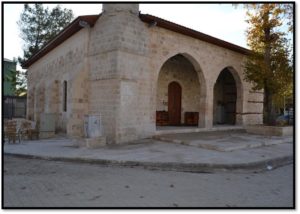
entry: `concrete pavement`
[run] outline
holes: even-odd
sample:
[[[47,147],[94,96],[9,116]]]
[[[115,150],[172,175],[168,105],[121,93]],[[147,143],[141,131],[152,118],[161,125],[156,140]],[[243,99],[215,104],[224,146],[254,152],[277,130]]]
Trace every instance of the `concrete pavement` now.
[[[35,158],[66,161],[85,162],[112,166],[141,167],[153,169],[182,171],[199,172],[209,172],[235,170],[239,171],[248,170],[255,171],[268,170],[294,162],[293,161],[293,139],[288,137],[280,138],[266,138],[262,136],[252,135],[240,132],[227,131],[229,132],[200,133],[191,133],[168,135],[167,137],[176,141],[174,144],[171,139],[168,143],[155,139],[145,139],[129,143],[131,144],[108,146],[97,149],[91,149],[84,147],[75,146],[74,140],[61,136],[57,136],[51,139],[46,139],[35,141],[24,141],[20,144],[4,144],[4,153],[8,155],[12,155]],[[182,146],[181,141],[186,143]],[[251,147],[252,144],[257,146]],[[211,147],[209,145],[210,141]]]

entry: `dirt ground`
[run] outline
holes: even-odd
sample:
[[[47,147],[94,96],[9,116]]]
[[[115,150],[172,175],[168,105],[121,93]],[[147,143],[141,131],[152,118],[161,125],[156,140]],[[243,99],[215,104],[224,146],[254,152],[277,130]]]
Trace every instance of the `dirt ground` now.
[[[274,170],[258,173],[189,173],[169,171],[154,171],[137,168],[106,167],[97,165],[18,158],[10,156],[4,156],[3,183],[4,208],[11,207],[246,207],[293,207],[293,165],[285,166]]]

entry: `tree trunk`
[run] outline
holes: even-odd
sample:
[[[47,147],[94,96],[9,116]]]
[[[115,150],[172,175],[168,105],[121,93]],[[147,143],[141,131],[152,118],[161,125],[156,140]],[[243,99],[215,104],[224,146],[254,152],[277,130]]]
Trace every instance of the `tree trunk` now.
[[[273,104],[273,93],[271,89],[269,87],[269,82],[266,78],[264,81],[264,87],[265,93],[264,100],[264,124],[271,125],[275,125],[275,116],[276,118],[275,112],[275,108]],[[269,25],[265,25],[267,26],[264,28],[265,45],[264,56],[265,69],[266,69],[264,72],[269,75],[266,76],[270,77],[272,76],[271,63],[271,29]],[[265,13],[263,18],[264,22],[265,23],[269,23],[269,12],[268,12],[266,13]]]
[[[275,125],[275,121],[276,117],[275,108],[273,104],[273,93],[267,88],[269,87],[265,87],[264,92],[264,118],[264,124],[269,125]]]

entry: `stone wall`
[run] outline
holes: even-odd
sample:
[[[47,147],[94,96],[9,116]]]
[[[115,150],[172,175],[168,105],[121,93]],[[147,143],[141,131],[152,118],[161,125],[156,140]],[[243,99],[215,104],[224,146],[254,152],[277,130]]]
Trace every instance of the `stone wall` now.
[[[56,131],[66,132],[72,136],[82,136],[83,132],[83,114],[87,112],[87,107],[88,103],[86,91],[87,91],[87,77],[86,63],[87,39],[89,34],[88,29],[83,29],[77,33],[29,67],[28,72],[28,94],[30,98],[28,101],[27,117],[39,122],[39,116],[41,112],[52,113],[56,113]],[[66,112],[63,111],[63,80],[68,82],[67,96],[68,107]],[[77,83],[72,84],[73,80]]]

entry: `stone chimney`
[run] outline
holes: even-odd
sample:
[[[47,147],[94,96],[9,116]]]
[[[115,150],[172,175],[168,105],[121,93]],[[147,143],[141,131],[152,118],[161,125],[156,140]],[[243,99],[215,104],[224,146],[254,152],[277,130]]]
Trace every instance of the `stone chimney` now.
[[[104,13],[108,13],[125,12],[129,12],[133,14],[139,14],[139,4],[122,4],[104,3],[103,6],[103,11]]]

